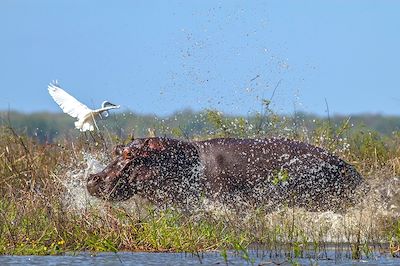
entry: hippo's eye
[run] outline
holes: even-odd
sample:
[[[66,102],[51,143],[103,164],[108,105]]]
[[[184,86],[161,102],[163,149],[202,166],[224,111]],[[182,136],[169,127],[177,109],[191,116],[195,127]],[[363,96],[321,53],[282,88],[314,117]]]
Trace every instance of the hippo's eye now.
[[[118,156],[122,154],[123,150],[123,145],[117,145],[114,149],[113,154],[114,152],[114,155]]]
[[[126,159],[132,159],[132,154],[131,149],[127,148],[123,150],[123,158]]]

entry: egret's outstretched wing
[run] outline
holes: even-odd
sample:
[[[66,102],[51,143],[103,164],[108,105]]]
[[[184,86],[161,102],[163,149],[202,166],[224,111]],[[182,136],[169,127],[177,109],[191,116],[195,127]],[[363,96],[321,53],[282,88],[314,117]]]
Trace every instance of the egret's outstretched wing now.
[[[61,108],[64,112],[75,118],[81,119],[89,113],[93,111],[85,105],[80,102],[72,96],[66,92],[56,84],[52,83],[48,84],[48,89],[49,93],[55,101]]]

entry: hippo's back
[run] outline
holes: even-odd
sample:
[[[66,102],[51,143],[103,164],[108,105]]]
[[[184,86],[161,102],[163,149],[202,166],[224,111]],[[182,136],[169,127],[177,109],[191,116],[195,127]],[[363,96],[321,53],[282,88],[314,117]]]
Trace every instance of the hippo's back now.
[[[321,148],[294,140],[274,138],[268,139],[241,139],[225,138],[197,142],[201,162],[204,167],[204,173],[212,196],[230,201],[240,198],[250,203],[258,205],[262,203],[266,204],[279,202],[295,206],[304,207],[313,210],[341,209],[356,202],[357,198],[355,191],[364,181],[361,175],[350,165],[338,157]]]

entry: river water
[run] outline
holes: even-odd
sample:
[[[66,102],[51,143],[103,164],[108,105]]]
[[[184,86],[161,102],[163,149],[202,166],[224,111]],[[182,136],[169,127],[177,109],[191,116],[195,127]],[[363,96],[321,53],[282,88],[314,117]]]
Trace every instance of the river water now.
[[[328,254],[328,259],[317,260],[308,258],[303,258],[288,260],[283,257],[271,259],[268,252],[259,252],[250,252],[248,261],[242,257],[244,256],[236,255],[232,252],[228,254],[227,261],[218,253],[209,252],[196,255],[184,253],[157,253],[135,252],[103,253],[98,253],[94,254],[88,253],[71,254],[62,256],[0,256],[0,265],[78,265],[82,266],[89,265],[394,265],[400,265],[400,258],[394,258],[387,255],[382,255],[376,254],[371,258],[359,260],[351,260],[344,253],[341,257],[336,253]]]

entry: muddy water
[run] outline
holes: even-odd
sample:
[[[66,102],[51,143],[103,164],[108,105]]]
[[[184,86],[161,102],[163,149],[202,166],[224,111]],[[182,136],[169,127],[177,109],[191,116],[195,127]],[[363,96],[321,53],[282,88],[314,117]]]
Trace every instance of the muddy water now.
[[[82,266],[89,265],[227,265],[256,265],[297,265],[326,265],[400,265],[400,258],[393,258],[376,254],[373,258],[358,260],[347,259],[345,254],[338,258],[337,253],[328,254],[328,259],[321,260],[311,259],[294,259],[290,262],[285,259],[269,259],[268,252],[250,252],[250,260],[245,260],[239,255],[230,252],[226,261],[217,253],[204,253],[196,255],[180,253],[142,253],[144,252],[132,253],[123,252],[115,253],[96,253],[98,254],[82,253],[73,255],[57,256],[0,256],[0,265],[78,265]]]

